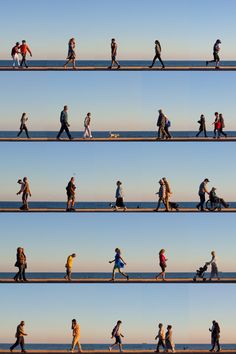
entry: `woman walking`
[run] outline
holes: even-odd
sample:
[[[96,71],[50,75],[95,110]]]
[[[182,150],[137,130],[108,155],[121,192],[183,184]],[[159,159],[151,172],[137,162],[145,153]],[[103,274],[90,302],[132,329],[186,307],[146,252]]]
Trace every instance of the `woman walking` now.
[[[92,137],[91,128],[90,130],[91,118],[91,113],[87,113],[87,116],[85,117],[84,124],[84,133],[83,137],[84,139],[89,138],[91,139]]]
[[[196,135],[197,138],[202,132],[203,132],[206,139],[207,135],[206,129],[205,116],[202,114],[201,113],[200,120],[198,121],[199,125],[199,131]]]
[[[224,119],[223,114],[219,114],[220,127],[220,131],[219,132],[221,136],[221,134],[224,135],[225,139],[227,136],[227,135],[223,130],[225,127],[225,123]]]
[[[116,197],[116,205],[112,208],[117,211],[119,208],[123,208],[123,211],[126,211],[127,209],[124,203],[124,195],[122,186],[122,182],[121,181],[117,181],[116,186],[117,184],[115,199]]]
[[[220,136],[221,124],[218,112],[216,112],[215,115],[215,119],[213,123],[212,123],[214,126],[214,137],[212,138],[216,138],[216,136],[219,140]]]
[[[167,263],[167,258],[165,256],[165,250],[163,249],[161,249],[159,253],[159,265],[161,269],[161,271],[156,277],[156,281],[160,276],[162,277],[162,281],[165,281],[165,270],[167,266],[166,261]]]
[[[28,133],[28,129],[27,128],[26,123],[28,120],[27,114],[24,112],[21,117],[20,124],[20,130],[17,136],[18,137],[20,136],[23,131],[24,130],[28,139],[30,138]]]
[[[15,267],[18,267],[19,270],[14,277],[14,279],[17,283],[18,280],[23,281],[27,281],[27,280],[25,276],[25,270],[27,267],[26,256],[24,252],[24,249],[20,247],[17,248],[16,260]]]
[[[165,342],[166,350],[164,351],[168,352],[170,349],[173,354],[175,351],[175,346],[173,341],[172,332],[172,326],[170,325],[167,326],[167,331],[165,335]]]
[[[68,64],[71,62],[73,65],[73,69],[76,70],[76,55],[75,51],[76,43],[75,38],[71,38],[69,41],[68,46],[68,51],[67,60],[65,64],[64,65],[64,69],[66,69]]]
[[[213,278],[218,278],[216,279],[220,280],[218,269],[216,257],[215,251],[212,251],[211,254],[212,257],[210,262],[208,262],[208,265],[211,265],[211,274],[209,280],[210,282],[212,279]]]
[[[116,248],[115,251],[115,256],[114,260],[108,262],[111,263],[109,264],[114,263],[113,271],[112,273],[112,277],[111,281],[114,281],[115,279],[115,274],[116,270],[122,275],[125,277],[126,277],[127,281],[129,280],[129,276],[120,270],[126,265],[126,263],[121,256],[121,252],[119,248]]]

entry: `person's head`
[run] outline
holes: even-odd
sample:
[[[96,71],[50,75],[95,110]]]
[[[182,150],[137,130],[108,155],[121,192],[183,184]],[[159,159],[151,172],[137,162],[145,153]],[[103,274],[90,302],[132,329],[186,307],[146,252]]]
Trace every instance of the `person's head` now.
[[[162,109],[160,109],[158,110],[159,114],[162,114]]]
[[[89,111],[87,114],[88,117],[91,117],[91,113]]]
[[[165,249],[161,249],[159,252],[159,255],[161,255],[165,253]]]
[[[223,114],[221,112],[219,115],[220,118],[223,118]]]
[[[211,254],[214,258],[215,256],[215,251],[212,251]]]
[[[27,176],[26,178],[25,176],[23,179],[23,182],[27,182],[28,180]]]
[[[216,191],[216,188],[214,187],[213,186],[211,190],[214,192]]]
[[[115,38],[112,38],[111,41],[113,43],[115,43],[116,39],[115,41]]]
[[[215,112],[215,117],[218,117],[219,115],[219,113],[217,112]]]
[[[68,106],[66,104],[64,107],[64,111],[67,111],[68,110]]]
[[[26,40],[22,40],[22,44],[26,44]]]
[[[22,114],[22,118],[24,118],[26,116],[26,112],[23,112]]]
[[[76,254],[74,253],[71,255],[74,259],[76,256]]]
[[[21,44],[18,42],[16,42],[16,46],[19,46]]]
[[[161,323],[159,323],[158,327],[161,329],[163,326],[163,324]]]
[[[214,321],[213,319],[212,324],[215,325],[216,323],[215,319]]]
[[[205,118],[203,114],[201,114],[200,118]]]
[[[20,179],[18,179],[17,183],[20,184],[22,184],[22,180]]]
[[[72,319],[72,324],[76,324],[77,323],[76,319]]]
[[[17,253],[20,253],[22,249],[23,248],[19,247],[17,249]]]
[[[163,185],[164,183],[162,179],[160,179],[159,182],[160,185]]]
[[[70,181],[73,183],[74,183],[75,179],[74,177],[71,177]]]
[[[116,253],[120,254],[121,252],[119,248],[116,248],[115,251]]]
[[[23,322],[22,320],[20,323],[21,326],[24,326],[25,324],[24,320]]]
[[[121,319],[120,321],[119,319],[117,322],[117,325],[121,325],[122,323]]]
[[[209,183],[210,182],[208,178],[205,178],[204,181],[205,183]]]
[[[221,43],[221,40],[219,39],[217,39],[216,43],[219,44]]]
[[[161,179],[165,182],[167,182],[167,181],[166,177],[164,177]]]
[[[172,325],[168,325],[167,328],[167,330],[171,330],[172,329]]]
[[[122,185],[122,182],[121,181],[117,181],[116,185],[117,183],[117,187],[118,186]]]
[[[159,41],[157,40],[155,40],[155,44],[159,44]]]

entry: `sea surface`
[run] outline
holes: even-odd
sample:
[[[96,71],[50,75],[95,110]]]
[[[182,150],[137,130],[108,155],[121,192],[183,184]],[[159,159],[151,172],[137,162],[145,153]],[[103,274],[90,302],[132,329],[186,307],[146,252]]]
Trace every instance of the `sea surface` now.
[[[202,66],[206,66],[206,60],[210,60],[212,58],[208,57],[205,61],[203,60],[165,60],[163,59],[167,68],[169,66],[174,67],[194,66],[198,67]],[[30,57],[28,61],[29,66],[34,67],[63,67],[65,60],[30,60]],[[80,67],[105,67],[110,65],[110,60],[77,60],[76,65]],[[150,57],[150,60],[119,60],[121,66],[149,66],[154,58]],[[230,61],[226,61],[222,60],[220,63],[221,66],[236,66],[236,61],[234,60]],[[12,60],[0,60],[0,66],[12,66]],[[157,60],[156,66],[160,66],[160,64]]]
[[[64,202],[60,201],[57,202],[53,201],[35,201],[29,202],[29,208],[34,209],[39,209],[43,208],[52,209],[66,209],[66,199]],[[77,210],[84,209],[111,209],[111,204],[114,205],[114,199],[113,201],[97,202],[85,202],[83,201],[74,203]],[[125,205],[129,208],[133,209],[146,208],[156,208],[157,204],[157,201],[149,202],[126,202],[125,200]],[[20,197],[18,201],[0,201],[0,207],[5,209],[10,208],[18,208],[22,205]],[[172,201],[178,203],[181,211],[181,208],[196,208],[196,204],[200,201],[190,202],[180,202],[173,200]],[[231,208],[236,208],[236,202],[230,202],[229,203]],[[164,209],[163,205],[160,209]]]
[[[119,134],[121,138],[157,138],[157,131],[111,131],[113,133]],[[56,138],[58,131],[29,131],[29,135],[33,138]],[[179,137],[190,138],[195,137],[198,130],[194,131],[173,131],[172,132],[170,128],[171,135],[174,137]],[[0,131],[0,138],[16,138],[19,131]],[[110,138],[110,131],[96,131],[92,131],[93,137],[96,138]],[[72,136],[75,138],[83,138],[83,131],[71,131]],[[236,131],[229,131],[225,130],[229,137],[236,137]],[[206,133],[209,137],[213,137],[213,130]],[[21,138],[26,137],[24,131],[21,135]],[[61,136],[67,138],[66,133]],[[199,137],[205,137],[202,133]],[[117,141],[114,138],[113,141]],[[223,136],[222,139],[223,141]]]
[[[111,279],[111,273],[105,272],[98,272],[100,273],[92,272],[73,272],[71,277],[75,280],[76,279]],[[65,271],[64,273],[60,272],[27,272],[27,279],[56,279],[61,280],[65,275]],[[157,273],[149,272],[127,272],[131,279],[155,279],[155,277],[159,271],[159,269],[157,266]],[[185,278],[193,278],[195,274],[194,272],[166,272],[166,278],[174,279]],[[16,273],[11,272],[0,272],[0,279],[12,279]],[[236,278],[236,272],[219,272],[221,278]],[[122,275],[116,274],[116,279],[122,279]],[[196,269],[199,267],[205,265],[203,264],[196,265]],[[205,277],[209,278],[210,274],[207,272]]]
[[[71,343],[65,344],[27,344],[26,340],[26,350],[55,350],[53,351],[60,350],[69,350]],[[207,350],[211,347],[210,343],[208,344],[176,344],[176,350]],[[126,350],[155,350],[157,345],[153,344],[144,343],[142,344],[125,344],[124,342],[123,349]],[[113,343],[112,339],[109,343],[105,344],[82,344],[82,349],[86,351],[87,350],[108,350],[108,347]],[[222,349],[231,350],[236,350],[236,344],[222,344]],[[0,343],[0,350],[5,350],[9,348],[12,343],[6,344],[8,343]],[[13,340],[14,343],[14,337]]]

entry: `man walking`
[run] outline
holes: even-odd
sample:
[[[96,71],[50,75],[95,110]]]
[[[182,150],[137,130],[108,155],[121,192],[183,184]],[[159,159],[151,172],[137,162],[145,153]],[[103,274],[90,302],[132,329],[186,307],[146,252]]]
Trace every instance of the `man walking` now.
[[[125,337],[124,336],[120,331],[120,329],[122,322],[120,319],[115,326],[112,331],[111,338],[113,339],[114,337],[115,341],[114,344],[113,344],[109,347],[109,351],[112,351],[113,347],[117,346],[118,345],[120,352],[123,352],[122,347],[122,340],[121,338]]]
[[[73,280],[72,279],[71,274],[72,274],[73,258],[77,257],[76,256],[76,254],[74,253],[70,255],[69,255],[67,259],[67,261],[65,265],[66,269],[66,274],[64,278],[65,279],[69,281]]]
[[[220,60],[219,53],[221,48],[220,47],[221,43],[220,39],[217,39],[217,40],[214,45],[213,48],[213,57],[214,59],[210,61],[206,61],[206,65],[207,67],[209,63],[215,63],[215,69],[219,69],[220,68],[219,66]]]
[[[16,342],[10,348],[10,352],[13,352],[14,348],[20,345],[22,354],[23,353],[26,353],[24,345],[24,336],[28,336],[27,335],[24,330],[25,321],[21,321],[19,325],[17,327],[15,336],[16,338]]]
[[[168,137],[166,132],[165,129],[166,122],[166,118],[161,109],[158,110],[159,114],[157,121],[158,132],[158,136],[157,139],[163,139],[164,137]]]
[[[70,352],[72,352],[73,354],[76,344],[78,348],[78,352],[82,352],[82,350],[80,342],[80,326],[77,322],[76,319],[73,319],[72,322],[72,327],[71,325],[72,332],[72,336],[73,338],[71,347]]]
[[[199,187],[199,190],[198,194],[200,198],[200,202],[197,204],[196,208],[201,211],[205,211],[204,207],[205,201],[205,194],[207,193],[209,196],[209,193],[207,189],[207,183],[209,183],[210,182],[208,178],[205,178],[203,182],[201,183]]]
[[[161,58],[161,45],[159,41],[157,39],[155,42],[155,55],[152,63],[150,67],[149,65],[149,68],[152,68],[154,65],[157,59],[159,60],[162,66],[162,70],[163,68],[164,70],[165,66]]]
[[[165,206],[166,209],[166,203],[165,205],[166,197],[166,187],[164,182],[162,178],[159,182],[160,185],[159,190],[156,194],[160,196],[159,197],[156,209],[153,210],[157,212],[158,212],[162,201]]]
[[[25,40],[22,40],[22,43],[19,48],[20,50],[20,51],[22,58],[20,65],[22,67],[23,67],[23,63],[27,69],[28,67],[28,65],[26,60],[27,52],[29,53],[32,58],[32,53],[28,45]]]
[[[117,69],[120,69],[121,66],[120,65],[116,58],[117,54],[117,49],[118,47],[115,39],[114,37],[111,41],[111,64],[108,68],[108,69],[112,69],[112,68],[114,64],[117,65]]]
[[[169,182],[167,180],[164,176],[162,179],[164,183],[165,187],[165,198],[164,202],[166,210],[166,211],[170,211],[170,205],[169,207],[170,197],[172,193]]]
[[[199,131],[196,135],[197,138],[202,132],[204,132],[205,139],[207,137],[206,126],[205,120],[205,116],[202,114],[201,113],[200,120],[198,121],[199,125]]]
[[[212,348],[210,350],[210,352],[216,351],[215,350],[216,345],[217,346],[217,350],[216,350],[218,353],[221,349],[219,341],[220,337],[220,328],[219,324],[215,321],[213,319],[212,324],[212,328],[209,329],[209,330],[211,333],[211,340]]]
[[[157,347],[155,352],[159,352],[161,350],[159,350],[161,346],[162,346],[164,350],[166,349],[165,342],[165,332],[164,327],[162,323],[159,323],[158,328],[159,326],[159,330],[157,336],[155,338],[156,341],[158,339]]]
[[[227,136],[227,134],[222,130],[225,128],[225,124],[223,114],[219,114],[219,118],[220,126],[219,135],[224,135],[225,139]]]
[[[61,127],[59,132],[57,136],[57,139],[60,139],[61,134],[65,131],[69,139],[72,140],[72,137],[69,131],[69,127],[70,125],[68,121],[68,106],[66,105],[61,113],[60,118]]]
[[[21,207],[20,206],[20,210],[29,210],[28,203],[28,199],[29,195],[30,197],[32,196],[29,184],[28,179],[27,177],[24,177],[23,180],[18,180],[18,184],[22,185],[20,191],[16,194],[19,195],[22,193],[22,203],[23,203]]]
[[[74,181],[76,180],[72,176],[66,188],[67,196],[67,207],[66,211],[68,212],[75,211],[74,205],[75,203],[75,193],[76,187]]]

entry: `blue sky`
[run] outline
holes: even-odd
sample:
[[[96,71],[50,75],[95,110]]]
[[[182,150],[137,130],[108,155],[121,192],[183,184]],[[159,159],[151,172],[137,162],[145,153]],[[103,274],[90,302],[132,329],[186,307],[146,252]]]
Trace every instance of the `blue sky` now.
[[[202,73],[198,72],[178,73],[171,72],[153,73],[144,72],[114,73],[84,72],[76,73],[26,73],[22,74],[15,73],[1,73],[0,89],[4,105],[1,106],[1,115],[0,130],[18,130],[22,112],[27,112],[29,118],[28,125],[29,130],[59,130],[59,114],[65,104],[69,105],[69,120],[71,124],[71,130],[83,130],[83,122],[87,112],[92,112],[92,130],[148,130],[155,131],[158,109],[162,108],[172,123],[171,130],[198,130],[199,126],[197,122],[201,114],[205,114],[208,131],[213,131],[214,112],[218,111],[224,114],[226,130],[236,130],[236,125],[234,111],[234,94],[236,87],[236,73]],[[13,96],[13,91],[18,92]]]
[[[163,45],[163,57],[169,59],[199,59],[211,57],[213,43],[219,37],[222,41],[222,58],[227,59],[235,59],[235,54],[232,46],[234,42],[235,34],[234,30],[236,5],[234,0],[227,0],[227,6],[222,6],[222,0],[200,0],[189,5],[189,0],[168,0],[164,2],[153,0],[149,0],[147,7],[144,0],[120,0],[119,5],[106,0],[71,0],[69,6],[65,6],[63,0],[44,0],[35,2],[33,7],[31,0],[25,0],[19,8],[17,0],[9,2],[4,2],[1,7],[1,22],[0,29],[4,36],[1,40],[1,59],[9,58],[11,46],[18,40],[26,39],[30,45],[35,59],[64,59],[67,53],[67,43],[69,38],[74,37],[78,40],[78,59],[99,59],[110,58],[110,38],[115,37],[119,44],[119,57],[123,59],[145,59],[152,58],[154,40],[158,38]]]
[[[215,249],[218,260],[219,271],[236,271],[236,264],[234,252],[236,246],[235,233],[235,219],[233,215],[202,215],[180,214],[171,216],[164,214],[159,215],[147,214],[141,216],[136,214],[128,215],[114,214],[110,215],[93,213],[84,215],[35,214],[25,215],[14,214],[0,215],[1,232],[4,237],[4,246],[0,250],[0,272],[16,272],[15,266],[14,268],[16,248],[20,246],[25,248],[28,265],[28,271],[65,272],[64,264],[67,256],[74,252],[78,254],[74,262],[73,272],[111,272],[112,266],[107,262],[114,258],[114,248],[119,247],[122,251],[122,255],[127,263],[126,272],[155,272],[159,271],[158,251],[162,248],[166,249],[166,255],[168,259],[168,272],[193,272],[211,258],[210,252]],[[227,234],[224,233],[227,224]]]
[[[145,285],[134,285],[126,286],[119,284],[114,286],[108,285],[82,285],[78,286],[62,285],[39,285],[13,286],[7,285],[2,287],[0,296],[1,310],[1,318],[4,323],[0,335],[0,342],[14,342],[15,326],[24,319],[26,323],[25,329],[29,335],[25,340],[29,343],[66,343],[71,344],[71,332],[70,327],[72,318],[77,318],[81,325],[81,343],[112,343],[109,335],[117,320],[121,319],[123,323],[122,331],[125,336],[124,343],[155,343],[154,338],[157,333],[157,326],[159,322],[173,325],[174,340],[178,343],[210,343],[210,333],[208,329],[211,325],[212,320],[218,320],[221,326],[221,343],[235,343],[235,330],[234,325],[236,312],[234,304],[236,289],[235,285],[228,286],[228,292],[225,286],[215,285],[205,285],[202,292],[202,286],[186,285],[170,285],[165,286]]]
[[[19,189],[17,182],[18,178],[28,177],[31,185],[32,201],[62,201],[66,199],[66,192],[65,188],[71,176],[75,176],[77,188],[76,201],[105,201],[112,202],[115,198],[116,181],[120,179],[123,183],[125,201],[157,201],[156,193],[159,189],[158,180],[164,176],[169,180],[173,192],[172,201],[198,201],[198,188],[203,179],[207,177],[211,182],[208,187],[216,187],[218,195],[229,201],[236,200],[234,185],[236,174],[235,168],[232,164],[232,153],[235,147],[235,143],[207,143],[203,144],[195,143],[172,143],[168,144],[138,143],[95,143],[91,144],[71,143],[19,143],[1,143],[4,153],[1,163],[2,170],[0,180],[1,184],[5,186],[0,191],[0,200],[11,201],[21,199],[15,194]]]

